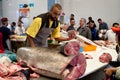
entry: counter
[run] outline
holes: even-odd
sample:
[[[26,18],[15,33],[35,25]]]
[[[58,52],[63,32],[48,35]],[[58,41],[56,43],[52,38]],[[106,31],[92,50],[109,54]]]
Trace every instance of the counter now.
[[[116,50],[107,48],[102,46],[103,47],[97,46],[97,50],[95,51],[83,52],[84,54],[88,54],[92,56],[94,58],[92,59],[87,59],[87,67],[85,72],[84,75],[79,78],[79,79],[83,80],[85,79],[81,79],[88,76],[92,74],[92,75],[97,76],[96,72],[99,71],[99,73],[102,69],[102,74],[98,74],[99,76],[98,77],[104,73],[104,68],[107,67],[108,63],[101,63],[99,60],[99,56],[105,52],[110,53],[112,57],[112,61],[115,61],[117,58],[117,54]],[[95,80],[93,79],[88,79],[91,80]],[[96,79],[99,80],[103,80],[101,79]],[[94,73],[96,74],[93,74]]]

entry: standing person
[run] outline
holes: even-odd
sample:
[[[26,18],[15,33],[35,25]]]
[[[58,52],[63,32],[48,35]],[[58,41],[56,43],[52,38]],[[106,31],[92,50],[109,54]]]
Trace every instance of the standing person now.
[[[98,34],[99,38],[99,39],[104,40],[105,40],[105,35],[108,29],[108,27],[107,23],[102,21],[103,20],[99,18],[98,20],[99,26]]]
[[[11,30],[12,34],[15,34],[16,23],[14,22],[12,22],[11,25]]]
[[[30,23],[29,18],[28,17],[24,17],[20,20],[23,22],[23,27],[24,25],[25,31],[27,29]]]
[[[116,44],[117,42],[116,50],[119,55],[120,53],[120,27],[114,27],[110,28],[116,33]],[[120,56],[118,57],[120,58]],[[118,60],[120,61],[120,59]]]
[[[91,40],[92,38],[91,31],[90,30],[86,25],[86,19],[85,18],[81,18],[80,21],[80,25],[77,30],[79,33],[79,35],[81,35]]]
[[[71,20],[73,18],[74,20],[74,14],[71,14],[70,17]]]
[[[4,16],[1,20],[2,26],[0,27],[0,31],[2,34],[3,35],[3,39],[2,40],[4,49],[7,49],[8,51],[8,46],[6,42],[8,38],[9,39],[15,37],[13,36],[12,35],[12,34],[10,30],[10,29],[7,28],[8,23],[8,19],[5,17]]]
[[[16,23],[14,22],[13,21],[9,27],[8,27],[13,35],[14,34],[15,34]]]
[[[50,34],[51,34],[54,39],[58,41],[65,41],[70,40],[74,38],[73,36],[69,36],[69,38],[65,38],[60,36],[60,22],[58,21],[58,17],[60,16],[62,9],[61,5],[57,4],[54,4],[50,10],[50,12],[42,14],[38,16],[36,16],[38,17],[34,19],[32,23],[28,28],[26,32],[27,36],[28,36],[28,40],[30,44],[31,47],[35,47],[38,46],[43,47],[47,47],[47,39]]]
[[[93,20],[89,21],[89,23],[88,27],[90,28],[92,37],[92,40],[98,40],[98,36],[96,28],[96,26]]]
[[[15,29],[15,34],[20,35],[25,34],[25,29],[22,25],[22,22],[20,21],[18,21],[18,25]]]
[[[75,25],[75,21],[74,18],[71,18],[70,21],[70,27],[69,25],[66,31],[73,30],[75,30],[74,25]]]
[[[99,30],[103,30],[104,29],[108,30],[109,29],[107,23],[102,21],[103,20],[99,18],[98,20],[99,26]]]
[[[114,43],[116,43],[116,33],[111,29],[107,31],[105,35],[106,40],[110,41]],[[116,27],[115,28],[119,27],[119,24],[117,23],[113,23],[112,27]]]
[[[87,27],[88,26],[89,26],[90,21],[95,21],[91,18],[93,17],[88,17]],[[96,26],[96,24],[94,23],[95,28]]]

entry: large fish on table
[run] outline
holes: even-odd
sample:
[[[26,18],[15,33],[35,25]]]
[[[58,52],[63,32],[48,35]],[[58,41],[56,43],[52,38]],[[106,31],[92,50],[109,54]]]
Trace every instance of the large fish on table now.
[[[19,48],[17,52],[17,55],[18,59],[19,59],[27,63],[28,65],[33,66],[37,68],[38,69],[34,71],[42,75],[54,78],[61,79],[65,78],[65,80],[74,80],[76,79],[82,75],[83,75],[86,69],[86,61],[84,55],[78,52],[78,54],[66,56],[60,53],[60,50],[51,48],[28,48],[22,47],[24,48]]]

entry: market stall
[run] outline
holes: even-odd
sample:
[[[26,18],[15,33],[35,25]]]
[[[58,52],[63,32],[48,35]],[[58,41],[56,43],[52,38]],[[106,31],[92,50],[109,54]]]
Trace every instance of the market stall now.
[[[11,41],[11,47],[13,52],[17,52],[17,49],[21,47],[25,47],[26,45],[26,40],[27,36],[25,35],[19,35],[21,36],[17,35],[14,35],[14,39],[13,37],[10,41]]]
[[[112,57],[112,61],[116,61],[117,59],[118,54],[117,53],[115,49],[116,45],[116,43],[112,43],[108,41],[97,40],[95,41],[94,42],[82,36],[79,35],[78,34],[76,39],[80,42],[82,48],[82,52],[80,48],[80,51],[85,55],[87,56],[85,57],[89,57],[85,60],[87,61],[87,65],[85,73],[84,72],[83,76],[79,77],[80,80],[85,80],[89,78],[89,80],[101,80],[105,77],[104,72],[104,68],[108,66],[108,63],[104,63],[100,62],[99,57],[104,53],[109,53]],[[65,37],[66,36],[66,32],[63,31],[62,33]],[[85,47],[85,51],[84,49]]]
[[[102,70],[102,74],[104,74],[104,68],[107,67],[108,63],[106,62],[107,63],[100,62],[99,58],[102,54],[107,53],[109,53],[111,55],[112,59],[112,61],[115,61],[117,58],[117,54],[115,50],[115,49],[108,48],[104,46],[100,46],[96,44],[90,40],[87,39],[81,36],[77,35],[77,38],[74,40],[70,40],[73,41],[79,41],[81,46],[83,49],[84,50],[80,52],[83,53],[85,55],[87,63],[87,66],[85,72],[82,76],[79,77],[79,79],[83,80],[87,80],[83,78],[87,77],[92,74],[93,77],[90,79],[88,80],[93,80],[94,79],[96,75],[96,72],[101,70]],[[100,80],[104,78],[104,76],[102,76],[98,78],[97,76],[96,80]],[[65,44],[67,42],[61,42],[63,43],[58,43],[61,45]],[[65,37],[65,35],[67,33],[63,33]],[[100,75],[100,73],[98,72],[97,74]],[[52,76],[54,75],[52,74],[51,74]],[[49,78],[47,79],[49,80]],[[36,52],[35,53],[36,55]],[[64,62],[64,59],[63,60]]]
[[[81,36],[77,35],[77,38],[67,42],[68,43],[64,42],[57,44],[52,45],[54,44],[52,43],[48,46],[53,48],[27,48],[25,47],[18,49],[17,54],[17,60],[23,61],[27,63],[26,64],[27,70],[32,69],[34,72],[39,74],[40,75],[38,79],[37,77],[39,76],[35,75],[34,76],[36,77],[30,79],[33,80],[58,80],[62,79],[67,80],[71,79],[74,80],[77,78],[80,80],[85,80],[89,78],[89,80],[100,80],[104,78],[103,73],[104,75],[104,68],[107,67],[108,63],[106,62],[102,62],[101,63],[100,56],[105,53],[109,53],[111,56],[112,61],[115,61],[117,58],[117,54],[115,50],[115,49],[108,48],[104,46],[100,46],[89,40]],[[19,70],[23,69],[20,63],[16,63],[15,65],[18,70],[17,72],[19,72]],[[18,77],[22,77],[24,76],[18,75],[16,76]],[[12,75],[8,76],[13,78],[13,76]],[[60,53],[60,51],[61,50],[64,52]],[[73,74],[80,74],[78,75],[77,76]],[[8,70],[9,72],[9,68],[12,69],[9,67],[8,66]],[[72,67],[70,66],[67,65],[72,65]],[[7,75],[2,75],[4,76],[8,75],[6,74]],[[95,77],[98,76],[99,74],[99,77]],[[32,66],[33,68],[30,67]],[[101,74],[102,71],[102,76]],[[79,45],[80,43],[80,47]],[[82,51],[81,49],[82,47]],[[91,76],[92,74],[92,78]],[[6,78],[8,78],[7,76]],[[18,67],[20,68],[17,68]],[[11,73],[11,70],[10,71]],[[15,72],[16,74],[16,71]],[[13,72],[12,73],[13,75]]]
[[[108,63],[103,63],[99,61],[100,54],[101,56],[103,53],[107,53],[111,54],[112,58],[112,61],[116,61],[117,57],[117,54],[115,50],[114,49],[110,49],[105,47],[97,47],[97,50],[95,51],[82,52],[85,54],[90,55],[93,57],[91,59],[87,59],[87,66],[85,74],[81,77],[79,79],[83,80],[87,79],[84,77],[89,77],[90,79],[89,75],[90,77],[92,73],[92,75],[91,79],[88,80],[94,80],[92,79],[97,80],[102,80],[103,79],[105,75],[104,74],[104,68],[108,66]]]

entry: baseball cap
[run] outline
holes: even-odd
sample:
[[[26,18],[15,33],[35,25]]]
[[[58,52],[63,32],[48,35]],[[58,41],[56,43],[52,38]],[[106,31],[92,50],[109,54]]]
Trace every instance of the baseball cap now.
[[[111,28],[119,37],[120,35],[120,27],[113,27]]]
[[[1,23],[2,22],[8,21],[8,18],[4,17],[1,19]]]

